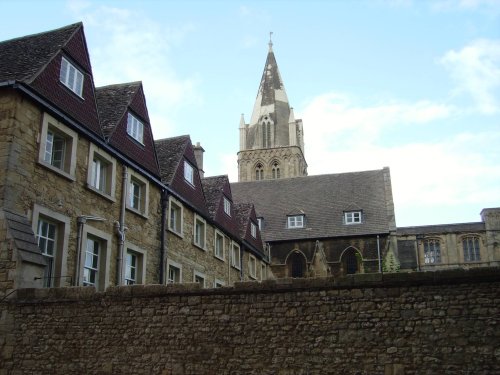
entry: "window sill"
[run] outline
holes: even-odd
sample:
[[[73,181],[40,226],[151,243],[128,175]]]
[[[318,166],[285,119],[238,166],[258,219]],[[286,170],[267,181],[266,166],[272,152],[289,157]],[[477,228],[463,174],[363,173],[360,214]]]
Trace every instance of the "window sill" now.
[[[214,253],[214,257],[219,260],[223,262],[225,262],[225,258],[217,255],[215,254]]]
[[[131,212],[145,219],[148,219],[148,214],[146,213],[144,213],[136,209],[129,206],[127,206],[126,209]]]
[[[194,242],[193,241],[193,245],[199,249],[206,252],[207,250],[207,248],[199,245],[200,244],[198,244]]]
[[[37,163],[42,166],[67,179],[75,183],[76,179],[75,175],[70,174],[63,170],[53,166],[53,165],[40,161]]]
[[[91,185],[87,183],[86,188],[91,191],[100,196],[113,203],[117,202],[116,201],[116,198],[113,196],[107,194],[95,188]]]
[[[233,265],[231,265],[231,267],[239,271],[241,271],[241,268],[237,266]]]
[[[178,232],[170,228],[168,228],[168,231],[173,234],[182,239],[184,239],[184,236],[182,232]]]

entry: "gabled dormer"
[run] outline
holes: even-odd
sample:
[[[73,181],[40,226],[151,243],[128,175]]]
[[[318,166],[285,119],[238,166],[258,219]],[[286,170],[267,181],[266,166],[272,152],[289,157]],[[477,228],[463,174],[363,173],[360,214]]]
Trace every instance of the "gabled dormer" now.
[[[208,215],[202,183],[193,148],[189,135],[184,135],[176,137],[163,139],[155,141],[156,149],[158,157],[162,182],[167,185],[186,201],[202,215]]]
[[[286,214],[286,228],[291,229],[304,228],[306,225],[306,216],[304,211],[296,208],[290,211]]]
[[[252,203],[238,203],[234,205],[234,210],[238,226],[240,237],[246,248],[256,255],[261,259],[265,257],[260,231],[258,228],[258,223],[255,209]]]
[[[236,220],[229,180],[227,175],[226,175],[203,178],[202,180],[203,188],[207,204],[207,206],[211,219],[215,221],[218,226],[235,237],[239,238],[238,228]]]
[[[154,142],[143,87],[141,82],[134,82],[105,86],[96,88],[96,93],[97,103],[102,130],[104,136],[110,145],[119,150],[146,170],[155,176],[160,176],[159,167],[155,151]]]
[[[16,82],[26,87],[35,95],[40,96],[43,100],[59,109],[69,118],[76,121],[94,133],[101,136],[101,130],[99,124],[95,99],[93,76],[82,23],[77,23],[59,29],[15,39],[0,43],[0,55],[2,59],[0,70],[0,81]]]

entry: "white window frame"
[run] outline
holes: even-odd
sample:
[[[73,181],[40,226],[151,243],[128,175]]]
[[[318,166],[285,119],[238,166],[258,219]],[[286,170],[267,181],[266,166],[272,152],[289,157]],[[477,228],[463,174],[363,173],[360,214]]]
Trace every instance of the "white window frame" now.
[[[229,216],[231,216],[231,203],[229,199],[224,196],[223,198],[224,206],[224,212]]]
[[[251,222],[250,225],[251,223],[251,235],[255,240],[257,237],[257,225],[255,223]]]
[[[262,231],[264,223],[264,218],[262,217],[258,217],[257,220],[259,230]]]
[[[95,286],[97,291],[104,291],[110,284],[109,280],[110,278],[110,267],[112,235],[97,229],[87,224],[83,226],[81,254],[80,255],[80,268],[79,285],[84,285],[83,281],[84,277],[85,260],[87,245],[87,241],[89,238],[98,240],[100,244],[100,249],[98,269],[98,285]]]
[[[226,238],[223,233],[216,229],[215,228],[214,241],[214,256],[219,259],[224,261],[225,259],[225,246]],[[222,243],[221,254],[218,250],[217,242],[217,238],[222,238]]]
[[[205,220],[200,216],[195,214],[194,216],[193,229],[193,241],[194,245],[206,251],[207,238],[206,234],[207,230],[207,225]],[[203,229],[202,238],[200,239],[197,238],[197,223],[201,223],[203,225]]]
[[[226,285],[225,281],[221,280],[216,278],[214,281],[214,288],[218,288],[223,287]]]
[[[182,203],[172,197],[169,197],[168,225],[168,229],[172,232],[181,237],[183,237],[183,232],[184,212]],[[172,219],[172,213],[174,209],[177,213],[175,219],[175,226]]]
[[[61,60],[61,64],[59,76],[60,82],[81,98],[83,98],[82,94],[83,92],[84,78],[84,74],[73,64],[69,60],[62,56]]]
[[[77,133],[58,121],[53,117],[46,113],[43,114],[42,126],[40,136],[40,142],[38,162],[45,167],[75,182],[76,178],[75,172],[76,170],[76,160],[78,137]],[[62,165],[61,167],[55,166],[52,159],[53,146],[48,138],[50,133],[55,134],[64,139],[64,147]],[[51,155],[49,160],[47,159],[46,154]]]
[[[298,228],[303,228],[304,226],[304,215],[293,215],[287,217],[287,228],[293,229]]]
[[[199,282],[195,279],[200,278],[204,281],[203,282],[201,285],[203,289],[204,288],[205,288],[207,284],[207,281],[206,276],[204,273],[194,270],[193,275],[193,282],[195,283]]]
[[[231,266],[239,270],[241,270],[241,252],[240,247],[237,243],[233,241],[231,244]]]
[[[361,210],[358,210],[354,211],[348,211],[344,212],[344,222],[346,225],[361,224],[363,219]]]
[[[136,141],[143,145],[144,145],[144,125],[142,121],[141,121],[135,116],[128,112],[127,121],[127,134],[131,137]]]
[[[254,256],[250,254],[249,256],[248,267],[249,277],[253,279],[257,279],[257,260]]]
[[[182,283],[183,279],[182,278],[182,266],[181,264],[171,260],[167,260],[167,276],[166,280],[167,284],[180,283]],[[177,269],[179,273],[178,278],[179,276],[179,280],[177,281],[171,279],[170,276],[170,269],[171,267]]]
[[[188,161],[184,160],[184,177],[185,181],[189,183],[190,185],[194,186],[194,167]]]
[[[123,260],[123,270],[122,274],[123,276],[122,285],[133,285],[129,283],[128,272],[127,255],[130,253],[137,257],[136,271],[135,284],[146,284],[146,272],[147,256],[147,252],[134,244],[126,241],[125,244],[125,256]]]
[[[40,219],[51,222],[57,225],[56,247],[54,252],[53,275],[53,279],[44,284],[44,286],[59,287],[69,286],[71,283],[71,278],[67,271],[67,264],[68,248],[71,224],[70,218],[66,216],[36,204],[33,206],[32,223],[32,229],[36,237],[38,232],[38,224]]]
[[[87,187],[91,190],[115,202],[116,180],[116,159],[111,156],[92,143],[91,142],[89,150],[87,181]],[[100,185],[102,184],[101,175],[101,168],[97,172],[94,167],[94,159],[101,163],[104,163],[106,168],[104,180],[104,187]]]
[[[267,278],[267,266],[265,262],[261,262],[261,280],[266,280]]]
[[[130,169],[129,169],[127,189],[127,209],[142,216],[146,218],[148,217],[149,201],[149,184],[148,180],[141,176],[141,175]],[[132,183],[137,184],[140,188],[139,208],[133,207],[132,202],[132,191],[131,187]]]

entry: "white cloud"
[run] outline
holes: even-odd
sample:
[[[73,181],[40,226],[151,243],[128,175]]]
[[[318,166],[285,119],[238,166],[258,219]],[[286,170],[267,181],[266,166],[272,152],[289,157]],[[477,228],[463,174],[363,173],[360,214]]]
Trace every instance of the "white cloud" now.
[[[486,40],[477,40],[464,47],[458,51],[452,50],[447,52],[439,61],[449,70],[457,85],[457,89],[458,93],[466,92],[472,96],[476,104],[479,111],[486,114],[492,114],[500,112],[500,40]]]
[[[485,9],[490,11],[499,10],[499,6],[500,4],[498,0],[442,0],[431,2],[431,9],[435,11],[452,11],[456,10],[463,11],[469,11],[474,10]]]
[[[77,14],[84,22],[93,66],[94,78],[96,86],[128,82],[142,80],[145,90],[151,121],[154,125],[154,136],[158,138],[171,136],[173,127],[172,114],[177,111],[201,100],[197,89],[198,79],[194,77],[179,77],[174,68],[171,59],[171,51],[180,44],[185,36],[194,30],[194,25],[184,24],[176,28],[171,28],[158,23],[140,12],[79,1],[68,2],[68,8]]]
[[[424,134],[434,135],[433,130],[444,120],[461,113],[452,107],[427,101],[412,103],[392,102],[366,106],[361,106],[345,95],[334,93],[321,96],[311,101],[301,114],[305,124],[306,157],[309,167],[309,175],[379,169],[388,165],[391,169],[394,199],[397,211],[412,215],[413,211],[426,207],[434,209],[470,203],[496,202],[500,193],[500,169],[499,156],[492,153],[500,142],[500,131],[486,131],[474,133],[459,132],[440,137],[429,136],[429,141],[415,141],[410,137],[387,143],[397,126],[400,136],[402,127],[413,131],[419,126]],[[414,223],[414,217],[401,217],[404,224]],[[434,218],[427,218],[426,223],[433,223]]]

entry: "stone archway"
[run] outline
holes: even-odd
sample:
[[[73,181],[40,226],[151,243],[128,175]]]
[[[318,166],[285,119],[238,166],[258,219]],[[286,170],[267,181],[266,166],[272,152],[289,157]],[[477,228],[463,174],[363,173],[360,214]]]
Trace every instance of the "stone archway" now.
[[[288,276],[294,278],[302,278],[306,276],[307,264],[305,257],[300,251],[294,251],[288,256],[287,260]]]
[[[342,266],[344,274],[352,274],[359,273],[361,268],[361,256],[359,252],[354,248],[350,247],[344,251],[341,258]]]

